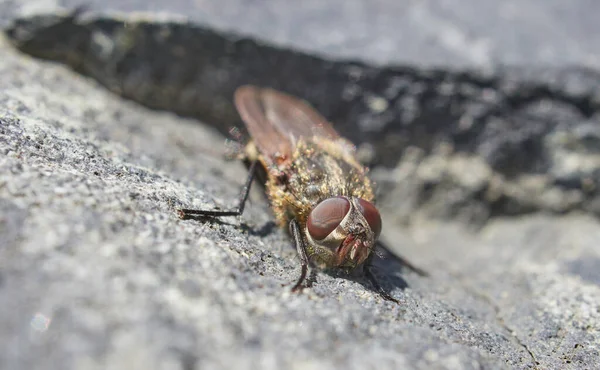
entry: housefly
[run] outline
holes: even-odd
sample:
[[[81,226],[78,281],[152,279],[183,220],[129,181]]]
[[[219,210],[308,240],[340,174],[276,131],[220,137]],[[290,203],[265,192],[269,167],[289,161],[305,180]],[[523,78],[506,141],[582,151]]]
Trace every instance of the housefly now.
[[[309,267],[353,269],[361,266],[366,276],[384,299],[398,302],[380,287],[372,271],[372,260],[376,243],[382,229],[381,215],[374,204],[373,186],[367,175],[367,170],[356,158],[354,145],[339,135],[328,121],[311,107],[298,99],[278,91],[246,85],[238,88],[234,94],[234,103],[252,139],[245,147],[243,156],[250,165],[249,172],[237,209],[231,211],[179,209],[179,216],[183,218],[206,216],[216,217],[241,215],[253,180],[258,170],[264,170],[266,180],[265,189],[278,224],[283,227],[288,227],[301,262],[301,275],[291,290],[296,291],[302,288]]]

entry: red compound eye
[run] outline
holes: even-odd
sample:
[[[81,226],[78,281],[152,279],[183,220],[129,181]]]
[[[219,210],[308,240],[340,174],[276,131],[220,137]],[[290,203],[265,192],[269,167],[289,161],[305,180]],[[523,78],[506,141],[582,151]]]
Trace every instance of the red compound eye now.
[[[346,215],[350,210],[350,203],[346,197],[333,197],[325,200],[318,204],[309,214],[307,222],[307,228],[309,233],[313,239],[318,240],[324,239],[337,228]]]
[[[359,210],[365,218],[371,229],[375,235],[375,240],[379,237],[382,227],[382,222],[380,214],[376,207],[370,202],[359,198],[358,200],[359,206]]]

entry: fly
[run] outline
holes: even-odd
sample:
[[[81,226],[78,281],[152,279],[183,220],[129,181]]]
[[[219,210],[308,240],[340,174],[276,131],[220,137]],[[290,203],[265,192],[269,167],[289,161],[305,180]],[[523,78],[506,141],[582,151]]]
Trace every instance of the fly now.
[[[266,175],[266,192],[278,224],[282,227],[288,227],[301,262],[300,276],[291,290],[296,291],[302,288],[309,267],[354,269],[362,265],[365,275],[384,299],[399,302],[381,288],[372,271],[372,260],[377,241],[382,229],[381,215],[374,204],[374,194],[372,184],[367,175],[367,170],[356,158],[354,145],[339,135],[328,121],[311,107],[298,99],[278,91],[246,85],[238,88],[234,94],[234,103],[251,137],[251,141],[246,145],[243,156],[250,163],[248,176],[237,209],[230,211],[181,209],[177,211],[181,218],[204,216],[217,217],[242,215],[254,176],[260,168]],[[420,271],[408,264],[409,268]]]

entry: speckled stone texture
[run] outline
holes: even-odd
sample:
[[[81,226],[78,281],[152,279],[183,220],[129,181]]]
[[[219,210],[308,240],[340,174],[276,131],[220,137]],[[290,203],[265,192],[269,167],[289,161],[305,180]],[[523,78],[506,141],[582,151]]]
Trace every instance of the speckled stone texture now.
[[[200,208],[233,206],[246,173],[241,163],[223,160],[226,138],[212,126],[165,112],[156,112],[117,97],[94,81],[61,65],[25,56],[3,39],[0,43],[0,285],[0,368],[5,369],[386,369],[494,369],[499,368],[576,369],[600,368],[600,226],[592,208],[580,207],[562,216],[548,207],[519,212],[482,213],[483,222],[458,213],[432,219],[437,206],[449,203],[458,183],[475,190],[479,181],[489,178],[489,159],[473,150],[468,156],[444,156],[443,150],[408,149],[394,166],[377,166],[373,171],[383,192],[384,241],[397,252],[429,271],[430,277],[420,277],[391,260],[380,261],[379,275],[401,305],[383,301],[361,277],[336,273],[318,273],[313,287],[295,295],[288,290],[299,272],[297,258],[285,231],[274,228],[267,204],[256,186],[246,215],[213,223],[178,220],[174,209],[183,206]],[[569,145],[559,137],[541,135],[549,147],[565,151],[561,158],[588,158],[592,167],[596,162],[595,151]],[[419,204],[411,194],[424,190],[421,179],[429,179],[441,195],[447,185],[449,197]],[[599,114],[591,112],[587,123],[592,133],[575,137],[593,140]],[[582,117],[554,102],[551,111],[565,113],[564,120]],[[3,2],[2,9],[17,9],[16,2]],[[457,199],[474,199],[471,195],[457,194]]]

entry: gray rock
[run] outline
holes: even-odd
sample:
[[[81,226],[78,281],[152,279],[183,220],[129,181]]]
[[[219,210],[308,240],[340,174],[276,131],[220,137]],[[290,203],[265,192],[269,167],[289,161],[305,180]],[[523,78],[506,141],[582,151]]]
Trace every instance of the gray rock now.
[[[103,16],[87,12],[51,13],[19,19],[5,31],[17,48],[34,56],[64,63],[77,71],[94,78],[111,91],[152,108],[171,111],[211,123],[226,135],[240,121],[232,103],[233,90],[248,83],[276,88],[306,99],[325,115],[341,133],[355,143],[371,164],[398,168],[397,173],[374,176],[382,185],[382,197],[388,196],[409,223],[419,215],[446,219],[459,216],[470,222],[482,223],[493,216],[523,214],[538,211],[561,213],[578,210],[600,215],[600,157],[598,153],[600,116],[600,74],[586,68],[498,68],[487,70],[435,70],[406,66],[374,66],[348,61],[331,61],[289,49],[280,48],[235,34],[225,33],[184,21],[151,19],[134,15]]]
[[[178,220],[174,209],[183,206],[202,208],[233,205],[246,172],[239,163],[222,161],[227,140],[213,128],[169,113],[152,111],[110,94],[97,83],[57,64],[31,59],[1,41],[0,81],[0,288],[0,367],[8,369],[130,369],[256,368],[439,369],[520,368],[559,369],[600,368],[600,287],[598,283],[600,230],[598,220],[583,212],[564,215],[530,214],[492,219],[476,231],[463,222],[436,222],[416,216],[409,226],[391,201],[384,209],[384,239],[394,250],[431,273],[425,278],[399,267],[394,260],[380,261],[380,275],[401,306],[382,300],[361,277],[319,272],[314,287],[293,295],[288,289],[300,271],[290,240],[283,230],[269,230],[271,217],[258,188],[246,215],[216,223]],[[426,167],[416,172],[429,179],[438,167],[450,178],[455,173],[481,168],[459,179],[475,189],[485,181],[486,157],[440,158],[433,154],[411,164]],[[547,144],[563,157],[561,150],[593,157],[582,143],[596,140],[592,124],[560,136],[548,136]],[[401,189],[406,161],[393,170],[378,169],[390,192],[411,200]],[[562,175],[570,163],[557,162],[554,171]]]

